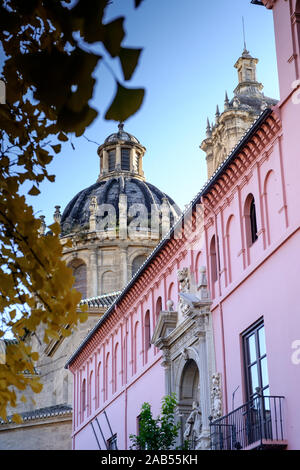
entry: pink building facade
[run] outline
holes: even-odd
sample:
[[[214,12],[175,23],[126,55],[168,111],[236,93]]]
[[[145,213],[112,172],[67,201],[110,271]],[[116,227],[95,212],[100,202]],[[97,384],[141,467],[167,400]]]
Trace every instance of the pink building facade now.
[[[300,449],[299,389],[300,383],[300,319],[298,303],[300,236],[300,162],[298,131],[300,127],[300,0],[264,0],[257,3],[273,9],[280,85],[280,101],[275,108],[266,109],[192,202],[182,218],[155,249],[137,273],[68,362],[67,366],[74,375],[74,398],[73,449],[130,449],[129,435],[138,433],[138,419],[143,401],[150,402],[154,416],[159,414],[162,396],[175,391],[178,401],[178,418],[182,424],[178,445],[188,438],[195,449],[283,448]],[[201,426],[192,432],[187,425],[187,419],[195,408],[201,417]]]

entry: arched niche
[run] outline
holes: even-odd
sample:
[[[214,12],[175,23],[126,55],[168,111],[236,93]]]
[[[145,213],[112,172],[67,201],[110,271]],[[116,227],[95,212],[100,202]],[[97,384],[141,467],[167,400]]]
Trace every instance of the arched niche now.
[[[132,266],[131,273],[132,277],[135,275],[138,270],[142,265],[145,261],[147,257],[146,254],[140,254],[134,258],[132,262]]]
[[[77,258],[73,260],[67,265],[73,270],[73,276],[75,277],[75,281],[73,287],[77,290],[82,294],[82,299],[87,298],[87,267],[84,261],[80,259]]]
[[[107,271],[103,273],[101,280],[101,293],[103,294],[107,294],[115,291],[116,289],[116,277],[113,271]]]
[[[193,401],[199,401],[198,393],[199,385],[199,372],[198,367],[194,359],[189,359],[186,363],[182,372],[180,384],[179,397],[180,407],[186,407],[191,410],[192,408]]]

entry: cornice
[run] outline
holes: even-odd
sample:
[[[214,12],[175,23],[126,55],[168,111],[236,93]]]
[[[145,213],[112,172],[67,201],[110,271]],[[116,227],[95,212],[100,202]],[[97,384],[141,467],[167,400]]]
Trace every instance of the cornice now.
[[[249,181],[252,176],[252,169],[254,162],[260,164],[260,155],[262,160],[268,159],[272,150],[275,139],[276,140],[281,129],[281,124],[276,115],[272,114],[268,118],[245,145],[222,173],[202,199],[206,210],[211,210],[216,213],[220,202],[229,197],[228,192],[233,193],[238,180],[241,187],[245,185]]]
[[[274,6],[276,2],[276,0],[261,0],[264,5],[267,9],[273,9]]]

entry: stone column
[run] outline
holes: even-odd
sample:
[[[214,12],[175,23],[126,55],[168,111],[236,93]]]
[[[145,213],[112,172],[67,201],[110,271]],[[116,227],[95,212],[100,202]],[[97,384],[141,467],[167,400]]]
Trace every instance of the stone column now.
[[[136,152],[134,147],[133,146],[130,150],[130,170],[131,172],[135,172],[134,170],[135,168],[135,164]],[[136,168],[136,172],[138,171],[138,168]]]
[[[127,284],[128,278],[128,272],[127,253],[127,248],[121,248],[120,251],[120,264],[122,275],[122,280],[121,278],[122,286],[121,285],[122,289]]]
[[[162,363],[161,364],[164,369],[165,377],[165,395],[170,395],[172,392],[172,386],[171,365],[170,354],[168,348],[164,347],[159,347],[162,351],[163,355]]]
[[[101,169],[101,165],[100,168],[100,175],[102,176],[107,173],[108,173],[108,152],[105,150],[103,150],[102,155],[102,172]]]
[[[116,147],[116,167],[115,165],[116,170],[120,170],[121,168],[121,147],[122,146],[118,145]]]
[[[126,194],[122,193],[121,193],[119,197],[119,237],[122,241],[123,240],[127,239],[127,198]]]
[[[98,274],[97,249],[95,249],[91,252],[90,257],[90,284],[89,288],[90,296],[94,297],[98,295]]]
[[[201,336],[199,339],[199,380],[200,398],[202,418],[201,448],[205,448],[209,447],[210,443],[210,428],[209,424],[210,408],[210,388],[208,371],[207,358],[206,337]]]
[[[140,176],[144,176],[142,161],[142,155],[138,155],[140,156],[137,156],[138,162],[138,172]]]
[[[163,202],[161,206],[162,220],[162,237],[163,237],[169,232],[170,228],[170,209],[169,204],[167,198],[163,198]]]

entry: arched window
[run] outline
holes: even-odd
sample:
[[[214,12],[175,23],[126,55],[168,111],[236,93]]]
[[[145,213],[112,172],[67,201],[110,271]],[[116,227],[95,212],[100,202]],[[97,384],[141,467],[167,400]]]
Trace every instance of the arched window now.
[[[233,255],[233,249],[237,247],[234,237],[237,232],[235,224],[235,219],[233,215],[230,215],[227,222],[226,227],[226,234],[227,268],[227,282],[230,284],[235,277],[236,273],[237,257]]]
[[[257,224],[256,215],[255,202],[254,197],[251,202],[250,209],[250,214],[251,232],[251,237],[252,243],[254,243],[258,237],[257,234]]]
[[[158,317],[159,315],[162,310],[162,298],[160,297],[159,296],[156,302],[156,323],[158,319]]]
[[[65,376],[63,380],[63,403],[68,404],[68,376]]]
[[[132,277],[133,277],[141,266],[145,261],[146,259],[146,255],[140,255],[135,258],[134,259],[132,263]]]
[[[81,423],[84,419],[85,412],[86,406],[86,380],[84,379],[82,383],[81,390]]]
[[[247,241],[247,245],[250,246],[256,241],[258,237],[257,232],[257,221],[255,204],[255,200],[253,195],[251,194],[250,193],[246,199],[245,205],[245,209],[244,214],[245,212],[246,233]]]
[[[107,400],[109,395],[109,386],[111,382],[111,370],[110,357],[110,353],[107,353],[106,357],[105,368],[105,400]]]
[[[120,348],[118,342],[115,347],[114,356],[114,391],[115,393],[118,389],[119,385],[119,380],[118,380],[121,366],[120,359],[119,354],[120,356]]]
[[[216,240],[215,235],[214,235],[211,240],[210,247],[210,261],[211,273],[212,289],[214,284],[216,282],[218,277],[217,264],[217,259],[216,244]]]
[[[93,395],[92,397],[93,381],[93,371],[91,371],[89,379],[88,394],[88,414],[90,415],[92,411],[92,401]]]
[[[133,376],[137,371],[137,358],[138,350],[137,352],[138,342],[138,333],[139,323],[138,320],[135,324],[134,330],[133,345],[133,358],[132,356],[133,364]]]
[[[115,150],[112,150],[108,152],[108,168],[109,172],[113,171],[115,169],[116,159],[116,155]]]
[[[111,271],[106,271],[102,276],[102,286],[101,290],[102,294],[106,294],[112,292],[114,292],[116,287],[115,278],[115,274]]]
[[[87,269],[86,265],[83,261],[78,259],[79,260],[73,260],[69,265],[73,271],[73,276],[75,277],[75,281],[73,287],[77,290],[82,294],[82,299],[87,298]]]
[[[170,285],[169,284],[168,293],[168,299],[166,300],[172,300],[175,305],[175,289],[174,284],[172,281]]]
[[[122,170],[130,171],[130,149],[126,148],[121,148],[121,166]]]
[[[123,345],[122,364],[122,368],[123,372],[122,377],[122,385],[124,385],[127,381],[127,360],[128,362],[127,353],[127,337],[126,335],[123,341]]]
[[[195,273],[196,281],[198,284],[199,280],[199,271],[200,267],[201,255],[202,254],[201,251],[197,254],[195,262]]]
[[[101,399],[102,385],[102,366],[101,361],[98,365],[97,372],[97,407],[99,407],[102,401]]]
[[[151,346],[151,340],[150,321],[150,312],[148,309],[145,315],[144,326],[145,331],[144,332],[144,347],[146,359],[147,362],[147,353]]]

